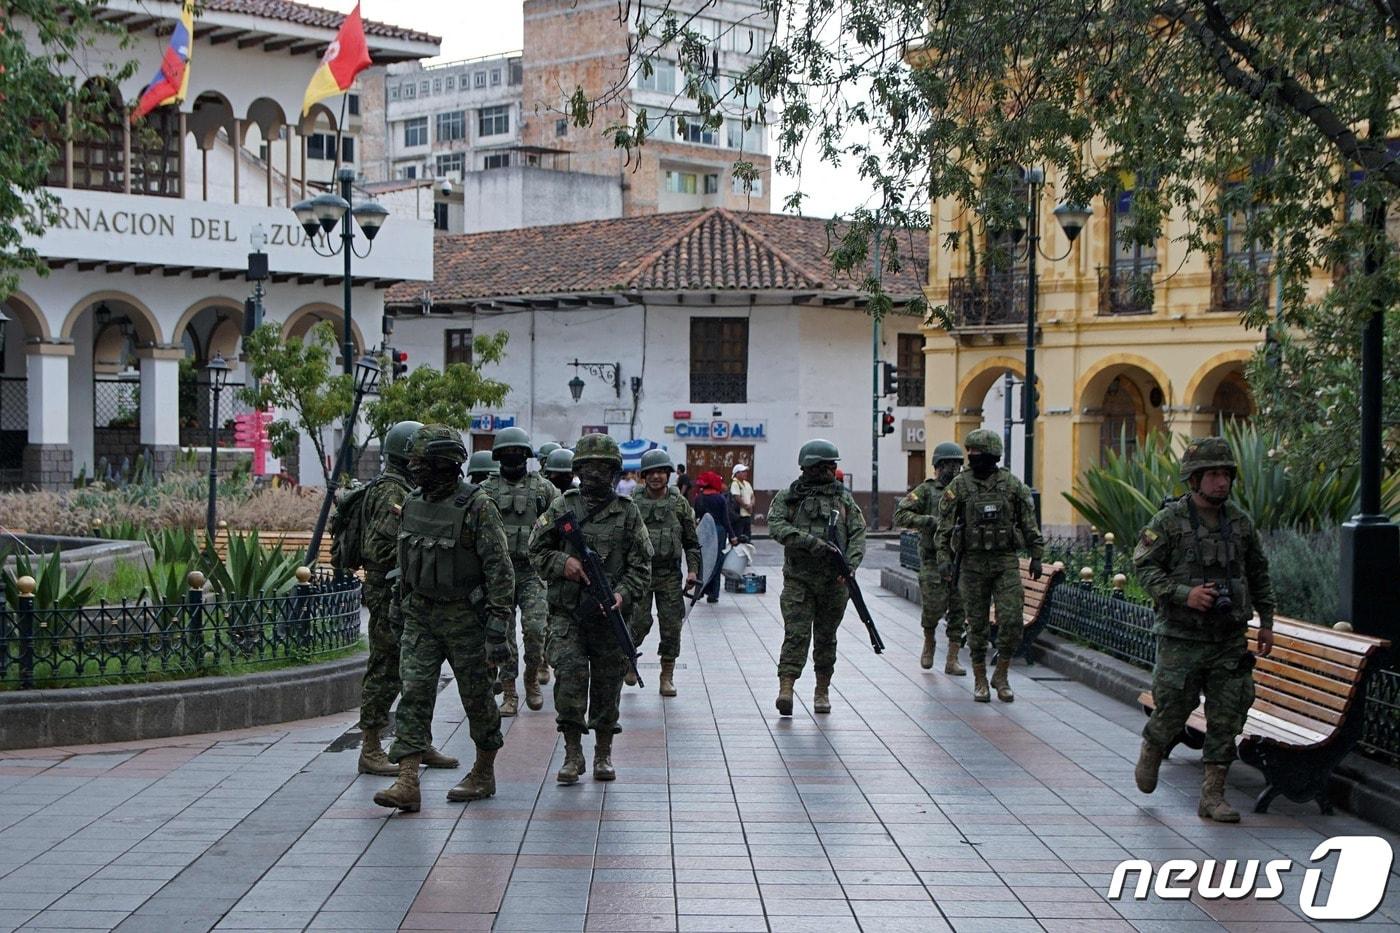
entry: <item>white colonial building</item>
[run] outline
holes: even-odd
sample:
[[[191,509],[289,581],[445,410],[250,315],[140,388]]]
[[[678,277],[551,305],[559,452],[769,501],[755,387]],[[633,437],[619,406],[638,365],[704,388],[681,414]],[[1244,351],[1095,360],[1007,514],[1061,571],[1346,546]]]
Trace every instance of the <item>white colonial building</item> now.
[[[716,468],[728,478],[735,463],[748,463],[763,512],[769,496],[795,479],[797,449],[809,437],[827,437],[839,445],[848,482],[865,507],[870,493],[872,441],[872,325],[858,281],[833,275],[824,220],[715,209],[437,238],[433,284],[405,283],[390,289],[388,307],[397,318],[392,344],[409,355],[409,366],[469,362],[475,334],[507,333],[505,360],[482,371],[511,387],[501,407],[479,412],[470,446],[488,448],[495,430],[515,424],[529,430],[536,441],[571,443],[588,430],[606,431],[623,441],[646,438],[665,445],[693,473]],[[879,402],[894,418],[897,431],[880,439],[881,524],[889,525],[895,499],[924,476],[923,339],[916,316],[895,312],[881,325],[880,358],[899,367],[900,393]],[[921,294],[927,237],[920,231],[904,241],[904,267],[883,281],[901,305]]]
[[[188,95],[183,105],[158,109],[133,131],[127,115],[161,57],[180,4],[158,0],[110,0],[102,14],[131,36],[128,48],[108,37],[86,46],[68,66],[75,74],[102,75],[106,67],[134,57],[141,63],[134,78],[118,85],[91,78],[111,102],[108,120],[94,135],[59,145],[48,190],[60,203],[58,223],[27,243],[43,257],[50,274],[25,274],[3,308],[10,321],[0,362],[0,470],[6,480],[56,487],[144,452],[160,469],[182,445],[207,445],[210,411],[200,374],[213,355],[239,360],[252,233],[262,230],[270,271],[264,310],[290,336],[302,334],[319,319],[343,323],[342,258],[317,255],[288,206],[323,191],[315,165],[327,134],[336,134],[341,100],[331,99],[300,118],[302,95],[343,15],[284,0],[203,0],[196,28]],[[431,278],[432,207],[410,197],[383,197],[390,215],[368,256],[353,261],[352,320],[357,350],[378,343],[385,288],[401,280]],[[433,56],[440,47],[436,37],[369,21],[364,26],[373,60],[385,64]],[[235,409],[226,391],[217,424],[223,429]],[[310,478],[321,474],[304,452],[301,464]],[[321,149],[308,154],[308,140],[320,140]],[[367,240],[357,232],[357,248],[363,253]]]

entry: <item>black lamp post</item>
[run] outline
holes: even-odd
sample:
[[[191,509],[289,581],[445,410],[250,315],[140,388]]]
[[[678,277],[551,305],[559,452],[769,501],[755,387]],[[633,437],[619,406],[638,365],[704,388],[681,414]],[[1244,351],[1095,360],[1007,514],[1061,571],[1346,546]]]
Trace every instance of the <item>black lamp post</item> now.
[[[1024,176],[1028,184],[1027,227],[1015,226],[1011,231],[1015,243],[1026,237],[1027,241],[1024,253],[1017,256],[1013,247],[1013,261],[1027,259],[1027,306],[1025,370],[1022,392],[1024,435],[1023,451],[1024,461],[1024,480],[1031,490],[1038,525],[1041,520],[1041,501],[1034,479],[1035,428],[1038,412],[1038,392],[1036,386],[1036,352],[1038,301],[1037,274],[1037,256],[1041,255],[1048,261],[1054,262],[1066,258],[1092,213],[1092,209],[1086,205],[1068,203],[1057,206],[1053,213],[1069,241],[1070,247],[1060,256],[1045,255],[1040,249],[1039,217],[1040,213],[1040,191],[1044,183],[1044,172],[1040,169],[1028,169]]]
[[[327,192],[293,205],[292,210],[305,230],[312,249],[320,256],[343,256],[343,297],[344,319],[342,356],[344,373],[352,374],[354,352],[352,324],[352,257],[367,258],[372,250],[372,242],[390,213],[374,199],[351,205],[354,171],[343,167],[337,176],[340,188],[340,195]],[[370,245],[362,255],[354,248],[354,225],[352,218],[359,225]],[[341,227],[339,248],[332,246],[330,237],[338,223]],[[318,244],[318,235],[324,242],[324,246]]]
[[[211,552],[214,546],[216,523],[217,467],[218,430],[220,407],[220,395],[227,382],[230,368],[221,355],[216,355],[206,367],[211,393],[210,432],[210,461],[207,515],[207,534]]]
[[[381,367],[375,358],[367,355],[360,358],[354,368],[354,398],[351,410],[344,424],[342,441],[310,543],[306,559],[307,566],[314,566],[319,554],[320,544],[337,487],[343,474],[348,471],[353,445],[354,430],[363,398],[377,387],[381,374]]]

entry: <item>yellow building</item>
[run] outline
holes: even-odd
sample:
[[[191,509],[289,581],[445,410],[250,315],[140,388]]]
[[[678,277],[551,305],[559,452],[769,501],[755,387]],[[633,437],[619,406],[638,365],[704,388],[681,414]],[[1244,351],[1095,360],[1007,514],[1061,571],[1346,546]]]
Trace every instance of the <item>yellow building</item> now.
[[[1049,533],[1066,533],[1086,523],[1063,497],[1083,470],[1100,462],[1105,449],[1136,446],[1153,429],[1191,435],[1214,433],[1223,417],[1247,417],[1256,410],[1242,371],[1263,335],[1240,324],[1240,310],[1251,302],[1253,289],[1267,286],[1268,251],[1244,238],[1242,217],[1228,219],[1219,251],[1210,256],[1186,251],[1183,223],[1176,219],[1152,248],[1133,247],[1120,234],[1132,201],[1130,189],[1094,203],[1088,224],[1072,245],[1052,216],[1055,199],[1053,181],[1039,189],[1040,232],[1037,369],[1040,403],[1036,431],[1034,484],[1041,490],[1043,522]],[[1027,270],[1025,260],[989,272],[986,234],[968,235],[979,227],[972,213],[945,201],[933,209],[927,294],[931,307],[947,306],[952,326],[926,325],[926,429],[930,445],[985,425],[1001,433],[1002,409],[987,404],[1009,369],[1018,379],[1024,374]],[[1023,427],[1015,426],[1011,464],[1020,473]],[[945,245],[949,233],[961,234],[957,248]],[[1027,239],[1015,251],[1025,253]]]

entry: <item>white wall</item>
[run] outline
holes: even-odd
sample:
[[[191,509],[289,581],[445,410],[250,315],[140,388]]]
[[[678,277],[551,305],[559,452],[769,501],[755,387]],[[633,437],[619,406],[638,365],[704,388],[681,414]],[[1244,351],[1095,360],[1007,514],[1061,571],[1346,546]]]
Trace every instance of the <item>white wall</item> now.
[[[464,205],[459,226],[452,226],[452,231],[470,233],[567,223],[618,217],[622,215],[621,179],[617,177],[558,171],[525,166],[512,166],[507,168],[467,172],[460,183]],[[457,221],[450,213],[449,222]]]

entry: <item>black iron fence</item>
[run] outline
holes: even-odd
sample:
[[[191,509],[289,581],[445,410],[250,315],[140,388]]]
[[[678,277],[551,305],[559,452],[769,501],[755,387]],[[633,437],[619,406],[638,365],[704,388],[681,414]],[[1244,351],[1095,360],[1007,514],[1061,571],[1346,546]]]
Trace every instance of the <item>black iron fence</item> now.
[[[1004,272],[977,276],[953,277],[949,279],[948,305],[956,330],[974,330],[1021,325],[1026,323],[1029,276],[1024,273]]]
[[[182,447],[203,447],[208,445],[212,411],[213,393],[207,378],[182,379],[179,390],[180,443]],[[220,393],[219,401],[217,442],[221,446],[234,446],[234,418],[238,415],[247,414],[253,409],[238,397],[238,390],[245,388],[242,382],[228,382]]]
[[[0,689],[29,689],[168,679],[215,673],[232,673],[289,663],[302,663],[355,646],[360,638],[361,587],[356,579],[325,576],[297,584],[287,595],[246,599],[204,599],[203,589],[189,589],[184,603],[156,604],[125,602],[70,609],[35,609],[33,596],[20,596],[17,609],[0,603]]]
[[[96,429],[140,429],[140,376],[116,376],[102,375],[93,377],[93,424]]]

